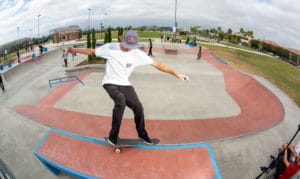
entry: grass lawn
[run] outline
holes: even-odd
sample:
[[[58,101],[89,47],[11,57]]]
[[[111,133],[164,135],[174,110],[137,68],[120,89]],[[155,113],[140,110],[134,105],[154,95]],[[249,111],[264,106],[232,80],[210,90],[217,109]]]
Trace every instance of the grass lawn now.
[[[239,70],[245,72],[256,75],[261,76],[273,83],[293,99],[296,104],[300,107],[300,70],[289,64],[281,60],[276,59],[271,57],[254,54],[238,50],[230,49],[222,47],[211,46],[209,45],[203,45],[211,50],[212,54],[217,56],[227,61],[230,65]]]

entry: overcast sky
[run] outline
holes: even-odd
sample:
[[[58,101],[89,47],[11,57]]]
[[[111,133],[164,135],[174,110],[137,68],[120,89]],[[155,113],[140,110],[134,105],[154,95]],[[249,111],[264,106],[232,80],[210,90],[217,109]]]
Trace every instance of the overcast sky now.
[[[89,21],[89,13],[88,9],[91,8],[90,15],[91,26],[95,28],[99,28],[101,23],[115,27],[118,26],[139,26],[146,25],[169,26],[174,26],[175,16],[175,0],[73,0],[0,0],[0,44],[15,40],[18,36],[17,27],[19,27],[19,37],[37,37],[38,31],[38,17],[39,13],[40,35],[48,35],[49,30],[60,26],[71,25],[79,25],[84,29],[88,27]],[[221,26],[223,31],[227,31],[231,27],[234,32],[238,31],[242,26],[244,30],[253,30],[255,38],[260,39],[272,40],[282,46],[292,48],[300,49],[300,4],[298,0],[177,0],[177,20],[179,28],[187,28],[191,26],[199,26],[203,28],[209,28]]]

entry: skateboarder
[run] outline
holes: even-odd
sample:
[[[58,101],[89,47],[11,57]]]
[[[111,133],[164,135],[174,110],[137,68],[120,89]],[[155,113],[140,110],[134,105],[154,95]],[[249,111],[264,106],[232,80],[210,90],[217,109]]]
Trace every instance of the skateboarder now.
[[[106,72],[102,82],[104,88],[114,102],[114,105],[112,117],[112,127],[109,134],[108,141],[111,145],[116,145],[123,115],[126,105],[134,111],[134,118],[138,135],[146,144],[152,144],[152,143],[145,128],[143,107],[133,87],[128,79],[135,67],[151,64],[154,67],[163,72],[171,74],[180,79],[185,80],[190,80],[187,76],[177,72],[170,68],[154,60],[141,50],[139,48],[138,39],[138,35],[136,31],[130,30],[122,37],[120,37],[121,41],[120,43],[108,43],[96,49],[86,48],[74,48],[70,47],[67,49],[67,53],[80,53],[88,55],[96,55],[107,59],[106,66]]]
[[[68,61],[67,60],[68,54],[69,53],[65,52],[65,50],[63,50],[62,57],[61,57],[64,61],[64,66],[67,67],[68,67]],[[73,53],[72,52],[72,54],[73,54]]]
[[[197,55],[197,59],[200,60],[201,59],[202,51],[202,47],[203,46],[199,45],[199,50]]]

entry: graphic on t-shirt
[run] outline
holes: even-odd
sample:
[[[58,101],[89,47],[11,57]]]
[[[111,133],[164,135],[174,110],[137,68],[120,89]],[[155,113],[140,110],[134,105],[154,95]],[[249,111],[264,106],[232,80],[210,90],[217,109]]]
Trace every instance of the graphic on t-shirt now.
[[[132,63],[127,63],[126,66],[126,68],[130,68],[132,65]]]

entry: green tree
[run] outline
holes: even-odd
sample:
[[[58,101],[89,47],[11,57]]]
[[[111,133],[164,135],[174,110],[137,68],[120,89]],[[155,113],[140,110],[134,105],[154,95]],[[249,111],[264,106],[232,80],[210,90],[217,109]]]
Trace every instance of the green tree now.
[[[111,32],[112,30],[110,26],[108,29],[108,38],[109,36],[108,42],[112,42],[112,36]]]
[[[258,40],[252,39],[250,42],[251,46],[250,47],[252,48],[259,49],[259,44],[262,43]]]
[[[219,41],[223,40],[225,35],[226,34],[222,31],[219,32],[219,38],[218,36]]]
[[[201,27],[197,26],[194,26],[190,28],[190,31],[194,34],[198,34],[199,28]]]
[[[95,29],[92,29],[92,41],[91,46],[94,50],[96,48],[96,44],[97,40],[96,37],[96,33]],[[89,63],[90,63],[97,58],[96,57],[95,55],[91,55],[91,57],[89,57]]]
[[[247,30],[246,35],[253,36],[253,31],[248,31]]]
[[[258,45],[258,50],[261,51],[262,51],[263,47],[261,42],[259,42]]]
[[[110,26],[109,28],[106,29],[105,34],[104,43],[108,43],[112,41],[111,30]]]
[[[87,48],[91,48],[91,42],[90,35],[90,31],[88,29],[87,34]]]
[[[89,29],[87,32],[87,48],[91,48],[91,36],[90,38],[91,34]],[[91,63],[92,61],[92,56],[90,55],[88,55],[88,62]]]
[[[240,33],[242,34],[246,33],[245,32],[243,28],[240,28]]]
[[[228,34],[232,34],[232,32],[233,32],[231,28],[229,28],[227,32]]]
[[[123,35],[123,28],[121,27],[116,28],[118,29],[118,39],[119,43],[120,41],[119,37]]]
[[[96,46],[96,40],[97,42],[96,37],[96,33],[95,29],[92,29],[92,45],[91,43],[92,48],[96,49],[95,48]]]

